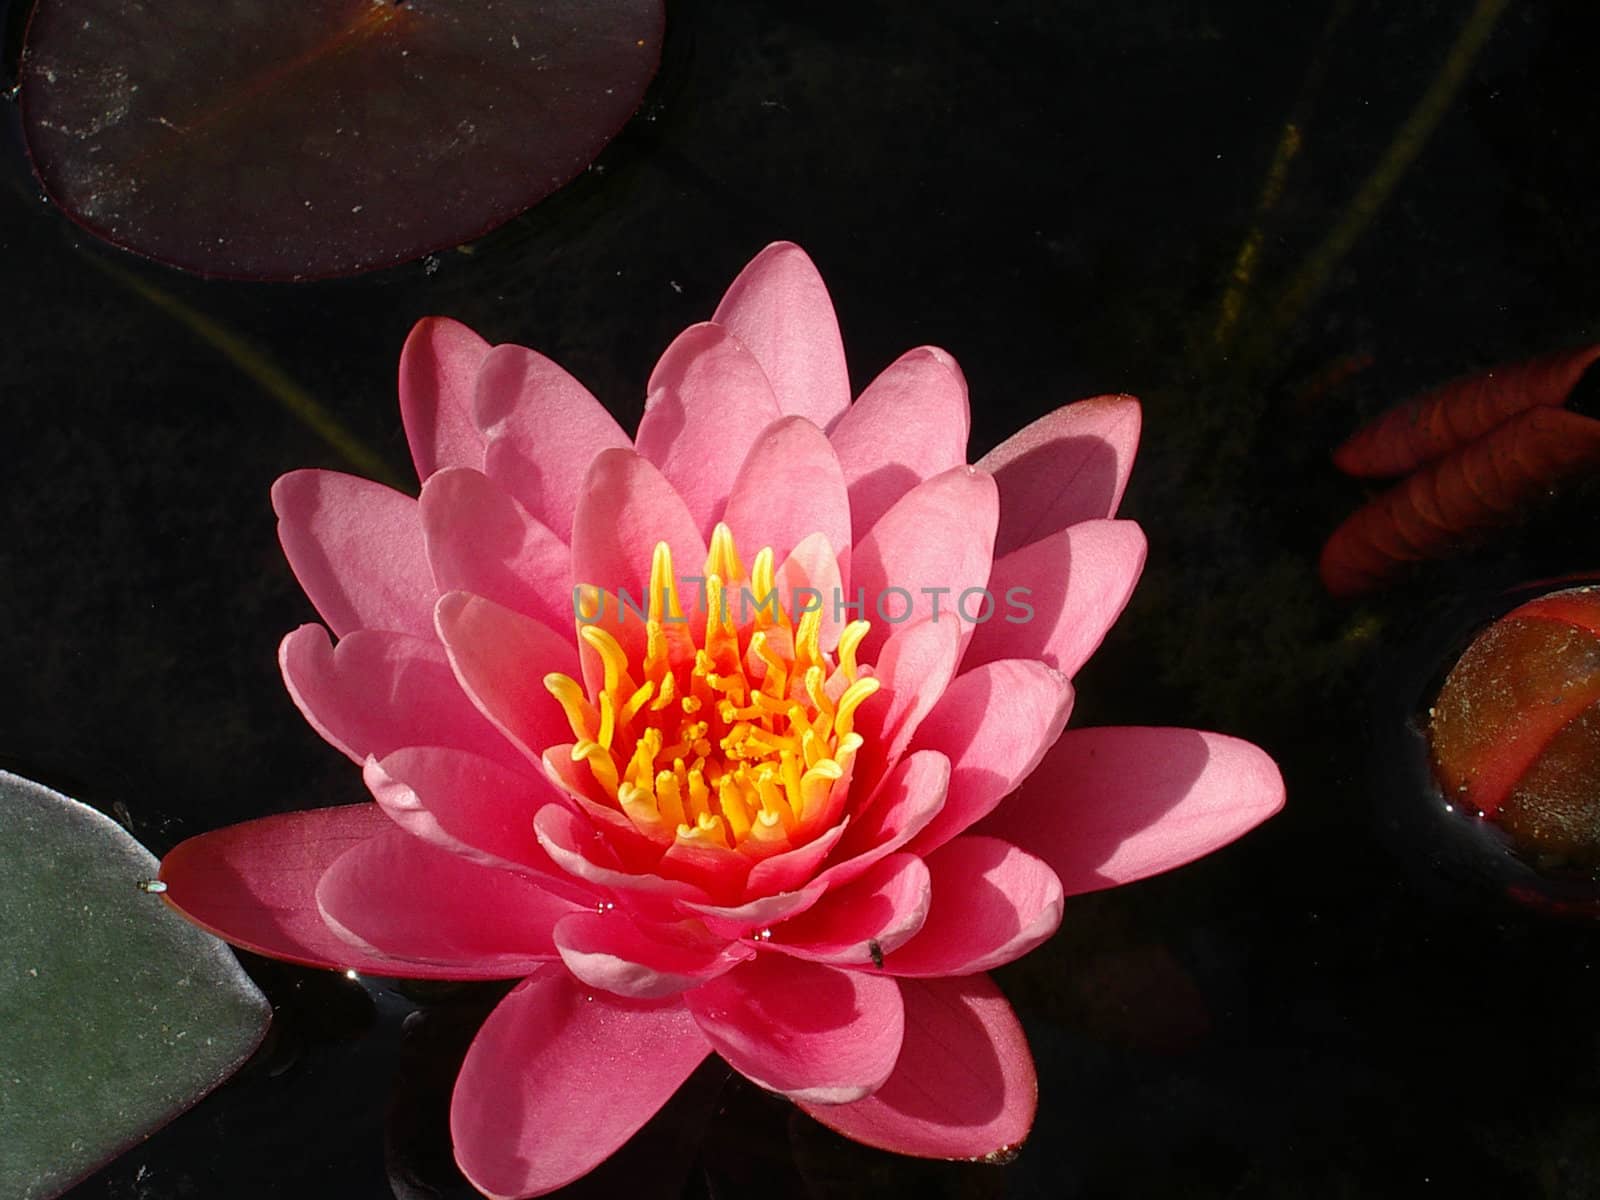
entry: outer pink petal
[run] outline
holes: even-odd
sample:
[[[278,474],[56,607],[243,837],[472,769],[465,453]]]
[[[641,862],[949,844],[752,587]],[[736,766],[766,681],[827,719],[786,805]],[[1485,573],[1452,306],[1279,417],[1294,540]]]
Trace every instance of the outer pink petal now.
[[[1080,401],[1047,414],[1006,440],[979,461],[978,466],[994,475],[1001,497],[1001,520],[994,552],[999,557],[1079,521],[1113,516],[1124,492],[1137,447],[1142,417],[1137,399],[1119,394]]]
[[[1010,553],[995,562],[989,585],[999,606],[994,619],[977,627],[963,662],[967,667],[1002,658],[1037,658],[1070,677],[1090,658],[1127,604],[1145,563],[1146,543],[1141,529],[1133,521],[1096,519],[1077,523]]]
[[[865,966],[874,962],[874,950],[881,959],[912,939],[922,927],[930,905],[930,880],[928,868],[917,855],[892,854],[866,870],[858,880],[830,891],[822,903],[775,929],[770,949],[808,960],[845,965]]]
[[[570,554],[567,545],[499,486],[479,472],[461,468],[442,470],[430,478],[421,491],[420,514],[429,562],[438,592],[469,591],[557,629],[568,629],[574,619]]]
[[[933,346],[910,350],[883,371],[840,419],[829,435],[844,472],[856,534],[865,535],[890,507],[915,486],[947,470],[965,464],[970,421],[966,383],[952,357]]]
[[[607,450],[594,459],[586,478],[573,526],[573,583],[596,586],[614,594],[625,588],[636,603],[644,604],[647,600],[651,560],[657,542],[667,543],[679,578],[700,573],[706,557],[706,542],[683,500],[655,466],[630,451]],[[683,599],[686,609],[698,593],[690,587]]]
[[[830,887],[840,887],[861,876],[867,868],[903,846],[932,821],[945,802],[950,773],[950,762],[937,751],[921,750],[904,757],[871,796],[863,811],[857,814],[834,856],[835,862],[817,877]]]
[[[414,326],[402,350],[399,369],[399,397],[402,420],[419,479],[424,481],[438,469],[454,466],[482,467],[484,441],[473,421],[471,407],[477,373],[490,349],[487,342],[461,323],[445,318],[424,318]]]
[[[526,875],[475,865],[464,858],[424,843],[396,827],[352,847],[329,866],[315,887],[316,902],[328,926],[360,948],[379,955],[449,968],[455,978],[517,978],[557,956],[551,933],[556,922],[577,909],[574,904],[543,891]]]
[[[754,946],[707,938],[704,931],[654,926],[642,928],[620,910],[596,911],[592,909],[566,916],[555,930],[555,941],[564,964],[580,981],[612,993],[639,999],[657,999],[677,994],[725,972],[754,955]]]
[[[1275,763],[1256,746],[1228,736],[1185,729],[1124,727],[1067,731],[1020,790],[976,831],[1012,841],[1044,859],[1056,872],[1069,895],[1136,880],[1185,864],[1237,838],[1282,808],[1284,784]]]
[[[298,470],[280,477],[272,488],[272,502],[279,519],[279,540],[299,582],[330,628],[339,636],[362,628],[430,635],[429,613],[437,594],[428,564],[416,501],[381,484],[332,471]]]
[[[770,382],[782,412],[805,417],[824,430],[848,408],[851,389],[842,342],[832,303],[819,273],[805,252],[790,242],[777,242],[768,246],[734,279],[712,319],[733,332],[753,353]]]
[[[506,997],[489,1017],[470,1047],[457,1080],[451,1108],[451,1132],[458,1164],[481,1193],[503,1200],[544,1194],[587,1173],[615,1151],[657,1111],[710,1052],[706,1040],[681,1005],[622,1000],[580,985],[559,965],[541,968]]]
[[[903,1010],[896,981],[883,976],[844,970],[770,954],[759,957],[685,995],[685,1003],[716,1051],[735,1069],[759,1085],[795,1099],[841,1104],[869,1094],[886,1080],[901,1049]]]
[[[593,893],[556,867],[537,842],[532,821],[538,809],[554,798],[550,783],[467,752],[435,747],[407,747],[379,759],[370,756],[364,766],[364,780],[380,806],[396,824],[415,837],[481,865],[530,873],[542,886],[570,899],[593,901]]]
[[[1007,1158],[1027,1136],[1037,1108],[1037,1077],[1022,1029],[1004,996],[985,975],[902,982],[906,1013],[905,1042],[893,1076],[871,1097],[847,1106],[801,1105],[811,1116],[848,1138],[900,1154],[953,1159]]]
[[[238,824],[185,840],[162,861],[159,878],[168,885],[163,898],[196,924],[239,947],[282,960],[328,969],[354,969],[376,974],[417,978],[450,978],[455,973],[446,968],[400,962],[360,951],[329,929],[320,915],[313,892],[326,867],[352,848],[373,837],[392,831],[392,825],[375,804],[360,805],[289,813]]]
[[[925,977],[975,974],[1014,960],[1043,942],[1059,927],[1063,908],[1063,888],[1053,871],[1044,862],[997,838],[963,836],[927,856],[932,902],[921,931],[897,952],[885,958],[884,969],[894,975]]]
[[[753,354],[724,327],[704,322],[684,330],[663,354],[649,381],[646,405],[636,438],[638,453],[657,466],[681,495],[700,533],[706,537],[721,517],[741,465],[763,430],[782,415],[769,383]]]
[[[452,592],[440,598],[436,616],[438,631],[459,684],[484,715],[537,765],[546,747],[568,740],[572,733],[562,708],[542,683],[548,673],[576,674],[577,656],[571,639],[530,618],[468,593]]]
[[[951,761],[951,775],[947,797],[941,812],[916,839],[911,848],[918,853],[927,853],[949,841],[990,812],[1033,771],[1064,730],[1074,698],[1071,684],[1063,674],[1032,660],[1000,660],[964,673],[949,686],[919,726],[912,745],[939,751]]]
[[[447,746],[474,753],[503,764],[517,765],[523,757],[479,712],[457,684],[444,651],[434,638],[426,640],[402,634],[361,630],[341,639],[335,649],[321,626],[305,625],[286,636],[279,650],[280,665],[290,697],[320,735],[359,764],[409,745]]]
[[[592,459],[606,449],[632,448],[625,432],[584,386],[549,359],[522,346],[502,345],[491,350],[481,365],[472,404],[472,417],[488,443],[482,470],[525,505],[526,509],[564,541],[569,540],[583,482]]]
[[[975,617],[984,610],[981,594],[963,596],[972,589],[983,589],[990,575],[998,507],[995,483],[987,474],[969,467],[958,467],[919,484],[894,504],[855,547],[851,561],[851,592],[864,592],[872,630],[862,644],[862,654],[870,661],[895,627],[924,619],[958,625],[970,631],[971,623],[959,615],[958,604]]]
[[[739,470],[723,518],[731,528],[746,560],[764,547],[771,547],[779,564],[810,535],[821,533],[839,559],[847,558],[851,541],[851,508],[840,466],[827,437],[810,421],[801,417],[784,417],[763,431]],[[790,597],[779,596],[780,603],[788,609]]]

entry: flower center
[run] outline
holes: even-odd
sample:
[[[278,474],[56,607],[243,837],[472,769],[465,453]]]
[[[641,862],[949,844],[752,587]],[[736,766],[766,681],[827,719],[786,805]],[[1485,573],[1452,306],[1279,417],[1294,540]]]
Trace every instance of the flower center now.
[[[727,525],[715,526],[703,576],[703,620],[684,616],[668,546],[660,542],[653,552],[647,608],[637,609],[594,588],[580,588],[581,638],[599,659],[601,679],[587,691],[575,680],[557,672],[544,677],[545,686],[562,705],[576,739],[571,758],[584,766],[603,796],[652,841],[745,850],[762,856],[804,843],[836,822],[862,736],[852,729],[857,708],[880,687],[877,679],[861,673],[855,655],[870,623],[856,620],[840,631],[835,657],[821,647],[821,607],[779,602],[772,548],[761,549],[747,575]],[[615,601],[608,628],[604,626],[607,599]]]

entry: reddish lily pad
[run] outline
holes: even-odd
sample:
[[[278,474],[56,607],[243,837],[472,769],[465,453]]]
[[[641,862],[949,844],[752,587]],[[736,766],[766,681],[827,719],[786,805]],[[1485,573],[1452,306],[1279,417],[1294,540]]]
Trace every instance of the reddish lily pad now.
[[[1584,587],[1553,592],[1519,606],[1481,633],[1455,663],[1430,711],[1429,734],[1436,777],[1446,798],[1466,805],[1501,826],[1530,858],[1543,864],[1600,867],[1600,588]]]
[[[663,0],[304,0],[288,7],[274,0],[39,0],[28,30],[20,76],[25,134],[36,171],[50,197],[90,231],[120,246],[205,275],[256,279],[295,279],[348,274],[390,265],[478,236],[543,198],[581,172],[634,112],[658,64],[664,24]]]
[[[152,891],[158,860],[116,823],[93,809],[25,779],[0,771],[0,869],[7,883],[0,912],[0,1197],[34,1200],[55,1195],[197,1102],[236,1070],[256,1048],[271,1018],[268,1004],[224,945],[186,922]]]

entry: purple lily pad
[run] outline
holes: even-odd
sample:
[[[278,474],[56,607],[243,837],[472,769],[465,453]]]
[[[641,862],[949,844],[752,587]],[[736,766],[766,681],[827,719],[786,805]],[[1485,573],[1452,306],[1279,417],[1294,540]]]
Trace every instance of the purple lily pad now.
[[[664,26],[663,0],[300,0],[39,0],[27,32],[21,71],[21,100],[26,138],[37,174],[49,196],[89,231],[127,249],[204,275],[253,279],[297,279],[349,274],[398,263],[484,234],[580,174],[636,109],[658,65]]]

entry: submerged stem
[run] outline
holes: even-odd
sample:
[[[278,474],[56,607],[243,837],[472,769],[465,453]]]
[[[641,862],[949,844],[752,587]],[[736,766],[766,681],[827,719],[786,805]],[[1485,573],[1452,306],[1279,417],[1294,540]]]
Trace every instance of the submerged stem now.
[[[1509,0],[1478,0],[1433,81],[1396,133],[1375,168],[1369,174],[1332,228],[1292,277],[1269,310],[1274,314],[1271,330],[1275,335],[1290,327],[1321,294],[1335,270],[1369,226],[1426,143],[1453,102],[1471,66],[1507,6]]]
[[[207,342],[283,406],[296,419],[309,428],[362,475],[394,487],[404,486],[399,476],[382,457],[367,446],[266,354],[200,311],[134,273],[92,254],[85,255],[93,265]]]

